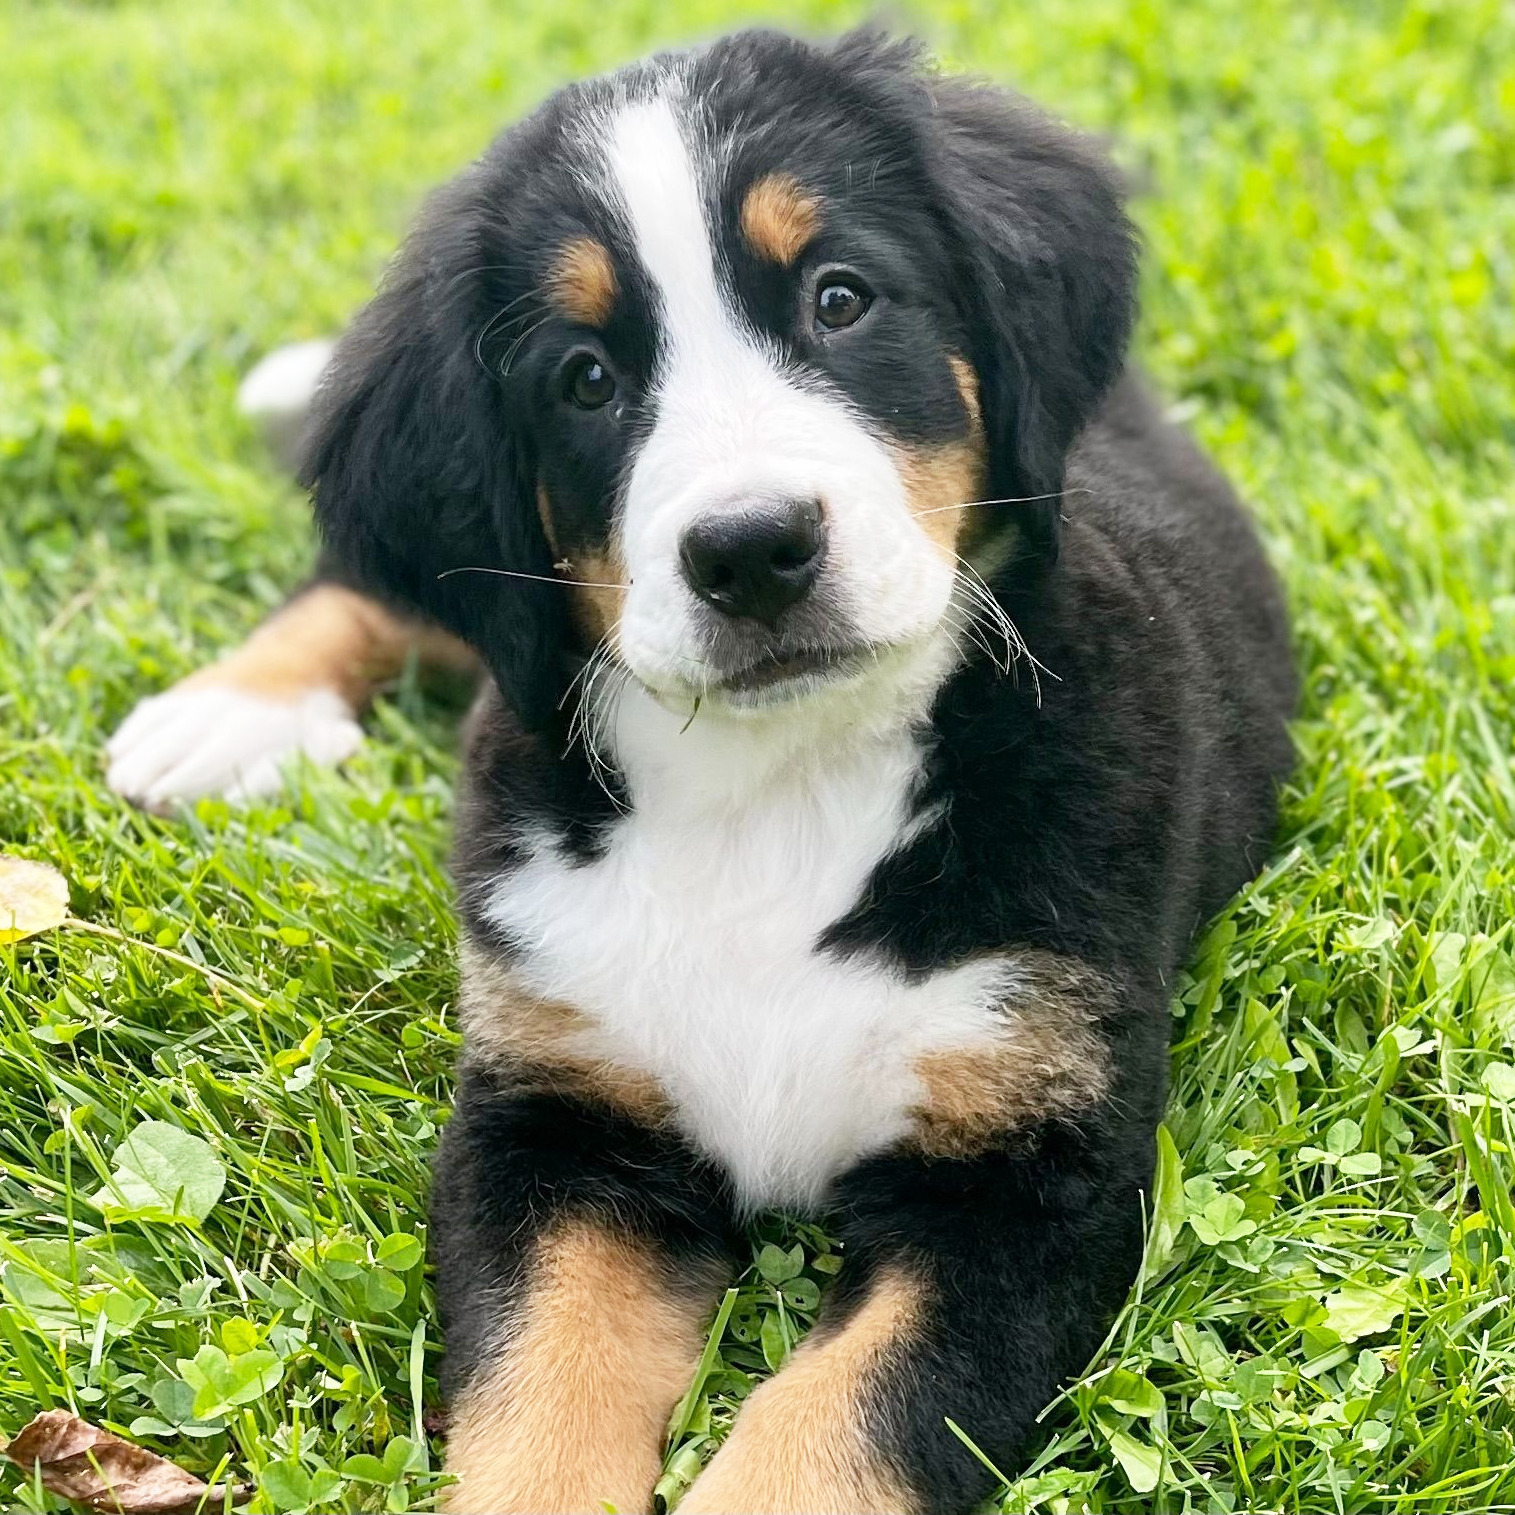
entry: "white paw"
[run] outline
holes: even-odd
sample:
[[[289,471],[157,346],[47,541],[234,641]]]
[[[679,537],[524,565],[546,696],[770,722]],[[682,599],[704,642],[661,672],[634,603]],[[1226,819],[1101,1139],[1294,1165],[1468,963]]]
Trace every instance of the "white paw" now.
[[[362,732],[347,702],[331,690],[317,689],[287,701],[252,694],[225,684],[199,683],[180,687],[141,701],[107,744],[108,786],[142,807],[157,812],[211,793],[241,800],[279,788],[285,764],[300,755],[318,763],[334,765],[351,755],[362,741]]]

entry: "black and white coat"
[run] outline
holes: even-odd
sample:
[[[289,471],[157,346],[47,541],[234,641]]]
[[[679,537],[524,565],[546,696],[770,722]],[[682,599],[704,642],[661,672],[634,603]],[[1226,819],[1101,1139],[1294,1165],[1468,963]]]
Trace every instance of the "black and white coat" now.
[[[562,91],[434,198],[380,293],[342,343],[318,404],[307,467],[328,549],[323,581],[441,625],[475,649],[494,679],[471,725],[455,856],[464,932],[459,1098],[438,1159],[432,1230],[447,1341],[454,1511],[647,1509],[668,1410],[685,1386],[744,1217],[769,1206],[825,1218],[847,1259],[816,1333],[751,1401],[683,1504],[687,1511],[966,1510],[991,1487],[946,1420],[1009,1467],[1062,1377],[1081,1368],[1134,1277],[1165,1081],[1168,986],[1197,927],[1254,873],[1268,846],[1294,688],[1284,610],[1251,528],[1227,484],[1124,371],[1136,260],[1115,177],[1095,149],[1012,96],[930,72],[914,49],[863,33],[826,48],[752,32]]]

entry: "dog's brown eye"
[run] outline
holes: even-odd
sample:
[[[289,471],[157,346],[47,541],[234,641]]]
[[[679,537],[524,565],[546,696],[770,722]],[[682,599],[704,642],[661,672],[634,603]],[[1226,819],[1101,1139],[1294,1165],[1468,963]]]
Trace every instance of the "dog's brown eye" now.
[[[574,404],[585,410],[593,410],[605,406],[616,394],[616,383],[608,367],[594,354],[582,354],[569,364],[566,374],[566,393]]]
[[[855,283],[839,280],[831,280],[821,285],[817,292],[815,315],[818,325],[830,331],[854,325],[868,310],[871,300],[867,292]]]

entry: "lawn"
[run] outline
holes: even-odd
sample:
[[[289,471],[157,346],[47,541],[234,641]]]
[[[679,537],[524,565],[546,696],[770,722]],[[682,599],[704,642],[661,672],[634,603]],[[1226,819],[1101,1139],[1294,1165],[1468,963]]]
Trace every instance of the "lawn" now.
[[[457,1045],[447,876],[454,718],[407,685],[379,706],[368,745],[344,775],[307,773],[282,803],[237,812],[210,801],[172,822],[137,815],[103,789],[101,744],[134,701],[235,640],[298,578],[311,554],[303,504],[232,407],[236,379],[269,346],[334,330],[370,289],[420,193],[561,80],[739,19],[713,0],[578,7],[552,0],[39,3],[0,19],[0,849],[54,863],[69,879],[71,923],[0,950],[0,1436],[47,1407],[69,1407],[206,1475],[257,1484],[255,1510],[430,1508],[440,1487],[435,1332],[423,1263],[426,1175]],[[1031,1467],[996,1502],[1007,1511],[1515,1510],[1515,1132],[1515,504],[1515,12],[1501,0],[1051,0],[1036,6],[945,0],[912,18],[949,61],[1016,83],[1112,142],[1136,180],[1147,251],[1141,357],[1255,504],[1292,596],[1305,691],[1275,862],[1204,936],[1174,994],[1174,1080],[1147,1270],[1104,1351],[1046,1418]],[[663,1493],[671,1503],[750,1385],[788,1351],[840,1259],[820,1231],[775,1218],[753,1235],[753,1262],[672,1435]],[[178,1194],[111,1177],[130,1132],[163,1148]],[[806,30],[838,29],[859,11],[815,1],[782,17]],[[8,1468],[0,1507],[56,1507]]]

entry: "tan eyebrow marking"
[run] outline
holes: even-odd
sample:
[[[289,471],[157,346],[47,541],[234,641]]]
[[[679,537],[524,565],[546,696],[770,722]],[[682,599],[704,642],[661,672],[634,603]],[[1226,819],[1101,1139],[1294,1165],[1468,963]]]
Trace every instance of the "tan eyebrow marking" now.
[[[619,292],[615,270],[610,254],[603,244],[590,237],[578,237],[566,242],[559,251],[548,281],[552,298],[565,315],[586,325],[601,326],[609,319]]]
[[[792,265],[816,233],[819,225],[820,202],[804,190],[792,176],[782,173],[770,173],[757,180],[747,191],[740,213],[741,231],[755,253],[783,266]]]

